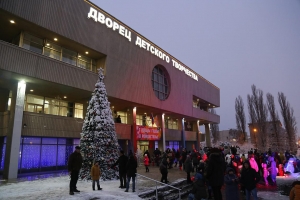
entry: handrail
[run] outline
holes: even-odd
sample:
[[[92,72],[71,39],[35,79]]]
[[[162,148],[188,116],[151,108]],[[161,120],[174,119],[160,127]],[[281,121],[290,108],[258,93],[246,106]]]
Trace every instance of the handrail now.
[[[140,176],[155,182],[156,183],[158,183],[172,188],[178,190],[179,194],[178,199],[180,200],[181,198],[180,189],[181,191],[181,189],[165,183],[163,183],[154,179],[152,179],[150,178],[137,173],[135,174],[138,176]],[[157,184],[156,185],[156,199],[158,199]]]

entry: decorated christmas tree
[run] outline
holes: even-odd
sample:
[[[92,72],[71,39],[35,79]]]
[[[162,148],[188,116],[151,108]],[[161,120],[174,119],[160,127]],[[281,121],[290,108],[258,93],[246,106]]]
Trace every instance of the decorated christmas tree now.
[[[99,162],[101,172],[101,176],[102,180],[112,179],[118,176],[118,170],[111,169],[110,166],[115,163],[118,158],[119,146],[117,139],[115,130],[115,126],[110,107],[110,103],[108,101],[105,86],[103,81],[104,77],[103,73],[103,69],[100,68],[99,73],[99,77],[94,90],[90,101],[88,106],[86,116],[83,125],[80,142],[80,145],[83,158],[83,162],[82,167],[80,173],[80,178],[84,180],[91,180],[90,171],[92,166],[94,162]]]

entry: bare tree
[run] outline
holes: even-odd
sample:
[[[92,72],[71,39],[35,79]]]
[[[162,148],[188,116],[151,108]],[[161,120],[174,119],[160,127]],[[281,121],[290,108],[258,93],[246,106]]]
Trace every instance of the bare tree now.
[[[244,143],[244,135],[240,130],[234,129],[230,129],[229,132],[229,137],[230,141],[232,141],[237,142],[241,144],[242,143]]]
[[[219,125],[217,124],[210,124],[212,136],[213,136],[213,143],[215,144],[219,139]],[[215,110],[216,109],[211,108],[213,109],[210,109],[210,112],[213,114],[217,114]]]
[[[271,122],[273,128],[273,132],[275,137],[271,137],[273,138],[272,144],[272,148],[273,150],[277,149],[277,150],[281,149],[281,145],[279,133],[279,126],[278,128],[279,122],[278,124],[279,120],[278,113],[275,108],[274,98],[272,94],[268,93],[267,94],[267,106],[270,114]]]
[[[257,117],[255,112],[254,109],[253,97],[252,96],[248,94],[247,96],[248,108],[250,123],[251,124],[254,126],[255,123],[257,123]],[[253,140],[251,135],[251,141],[251,142],[255,144],[254,145],[257,149],[257,138],[256,134],[253,134]],[[250,133],[251,134],[251,130]]]
[[[278,95],[278,99],[281,109],[281,113],[286,131],[287,133],[290,150],[295,151],[297,150],[296,143],[296,138],[297,126],[296,119],[294,115],[294,111],[291,107],[289,103],[286,99],[286,97],[283,92],[279,92]]]
[[[268,135],[266,132],[266,124],[268,116],[268,112],[266,104],[264,104],[263,95],[263,91],[259,89],[257,89],[255,85],[250,86],[252,90],[252,94],[250,97],[248,94],[248,105],[250,118],[252,122],[253,126],[255,123],[258,127],[258,131],[259,139],[256,135],[257,148],[261,149],[262,150],[266,150],[267,147],[268,149]],[[249,103],[250,100],[250,105]]]
[[[241,96],[238,96],[235,101],[235,105],[236,115],[235,113],[237,129],[242,133],[243,133],[243,139],[242,139],[245,143],[246,139],[246,121],[244,109],[244,104]]]

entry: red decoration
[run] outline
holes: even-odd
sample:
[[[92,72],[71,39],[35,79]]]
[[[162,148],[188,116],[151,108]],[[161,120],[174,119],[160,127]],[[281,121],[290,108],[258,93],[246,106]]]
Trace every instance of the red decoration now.
[[[195,181],[195,177],[193,175],[191,178],[191,181]]]

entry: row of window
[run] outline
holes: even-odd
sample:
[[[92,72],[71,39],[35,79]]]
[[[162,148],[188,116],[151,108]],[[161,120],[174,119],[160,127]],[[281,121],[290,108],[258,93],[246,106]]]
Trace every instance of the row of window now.
[[[60,46],[46,39],[39,38],[29,34],[25,32],[26,33],[21,33],[20,37],[19,35],[20,40],[20,44],[19,44],[21,47],[40,54],[50,57],[54,59],[59,60],[72,65],[95,72],[97,72],[96,62],[95,60],[71,50]]]
[[[136,123],[137,125],[146,126],[157,127],[157,125],[155,123],[156,119],[155,118],[153,120],[152,118],[151,116],[141,115],[136,115]],[[121,123],[128,124],[128,117],[130,117],[128,113],[126,112],[118,111],[114,111],[114,118],[117,118],[117,116],[120,116],[121,120]],[[169,120],[165,120],[165,127],[168,129],[173,129],[178,130],[178,122],[177,120],[167,119]],[[152,123],[152,119],[153,121],[153,125]]]
[[[51,170],[66,169],[68,161],[69,156],[75,150],[75,146],[79,145],[79,139],[65,138],[52,138],[30,137],[21,137],[20,146],[20,150],[18,166],[19,172],[20,173],[38,171],[46,171]],[[4,163],[6,147],[6,137],[0,139],[1,156],[0,165],[0,171],[4,170]]]
[[[27,94],[25,98],[24,107],[24,111],[39,113],[49,114],[62,116],[79,118],[83,118],[83,104],[70,102],[59,99],[61,98],[56,98],[56,99],[40,96],[35,95]]]

